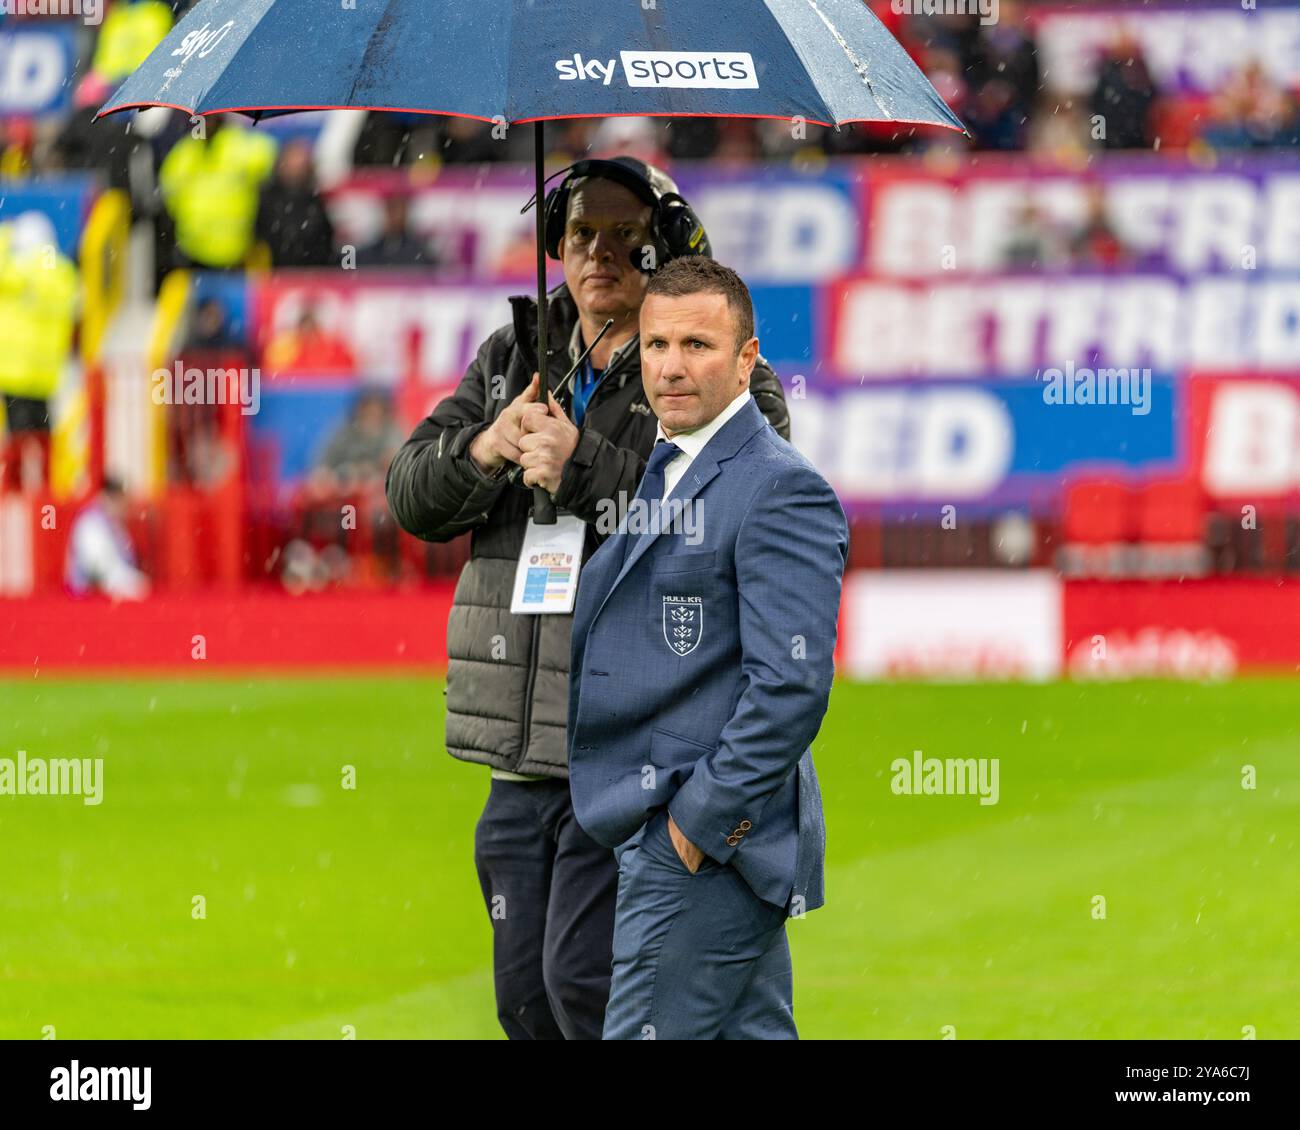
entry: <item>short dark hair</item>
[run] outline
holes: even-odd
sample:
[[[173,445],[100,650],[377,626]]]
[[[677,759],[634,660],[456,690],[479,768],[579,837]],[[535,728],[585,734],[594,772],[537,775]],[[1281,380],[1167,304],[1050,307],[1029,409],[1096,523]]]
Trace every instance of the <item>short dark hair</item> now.
[[[650,278],[646,291],[646,296],[654,294],[670,297],[679,297],[700,293],[716,293],[725,296],[736,324],[736,354],[755,335],[755,325],[752,298],[749,290],[736,272],[706,256],[689,256],[676,259],[659,268]]]

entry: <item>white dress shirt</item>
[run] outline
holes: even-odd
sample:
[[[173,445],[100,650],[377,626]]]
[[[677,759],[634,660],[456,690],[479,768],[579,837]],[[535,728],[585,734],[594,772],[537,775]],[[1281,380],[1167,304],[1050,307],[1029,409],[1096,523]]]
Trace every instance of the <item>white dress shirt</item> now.
[[[681,449],[682,454],[675,457],[664,469],[665,489],[661,501],[668,497],[689,468],[691,464],[717,432],[752,398],[747,387],[710,422],[690,431],[666,437],[661,423],[657,425],[656,440],[667,439]]]

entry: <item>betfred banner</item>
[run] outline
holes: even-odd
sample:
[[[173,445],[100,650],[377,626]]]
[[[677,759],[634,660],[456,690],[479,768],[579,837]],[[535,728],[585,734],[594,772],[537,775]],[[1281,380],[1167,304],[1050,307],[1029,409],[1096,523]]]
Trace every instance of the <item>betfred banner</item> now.
[[[517,287],[437,286],[412,273],[281,272],[251,284],[252,331],[265,379],[271,382],[354,375],[370,383],[393,385],[405,380],[439,385],[462,374],[485,339],[511,318],[508,297]]]
[[[1099,64],[1106,51],[1124,39],[1131,43],[1130,54],[1140,53],[1159,89],[1165,92],[1213,93],[1246,65],[1257,62],[1273,82],[1293,88],[1300,87],[1300,9],[1288,4],[1257,0],[1191,3],[1119,4],[1034,6],[1028,11],[1043,72],[1051,77],[1053,90],[1063,95],[1088,95],[1095,83]]]
[[[65,114],[71,106],[76,57],[73,25],[69,23],[46,23],[39,26],[7,26],[0,30],[0,119],[16,116],[51,116]]]
[[[993,572],[969,571],[855,571],[846,578],[842,614],[844,637],[840,650],[840,671],[848,677],[867,680],[906,679],[1014,679],[1041,681],[1057,677],[1061,667],[1061,581],[1049,571]]]
[[[1300,366],[1290,376],[1256,374],[1217,376],[1197,373],[1189,377],[1191,459],[1203,490],[1213,499],[1251,504],[1300,498]]]
[[[459,381],[489,334],[512,321],[511,294],[536,295],[526,284],[486,286],[439,284],[420,274],[391,271],[284,271],[250,283],[251,335],[265,380],[273,384],[355,376],[367,382],[392,386],[405,382],[429,388]],[[783,377],[812,367],[817,357],[813,291],[803,286],[751,287],[763,355],[784,366]]]
[[[668,169],[705,223],[716,257],[738,271],[750,285],[817,284],[860,273],[908,279],[991,273],[1012,269],[1041,246],[1038,261],[1053,271],[1083,268],[1103,257],[1119,272],[1151,271],[1183,274],[1300,271],[1300,170],[1292,157],[1223,154],[1213,169],[1174,155],[1107,156],[1084,170],[989,156],[941,168],[893,158],[837,158],[809,172],[775,167],[726,168],[676,161]],[[407,200],[407,227],[428,252],[431,276],[445,282],[527,282],[535,275],[534,213],[519,211],[533,193],[532,169],[512,164],[476,170],[449,167],[425,183],[388,169],[356,175],[328,189],[327,202],[342,245],[359,252],[381,235],[387,199],[398,194]],[[1104,239],[1088,236],[1097,208],[1110,230]],[[560,280],[559,263],[547,260],[553,281]]]
[[[1276,278],[1245,271],[1234,275],[1187,278],[1171,275],[1036,274],[935,278],[924,282],[877,277],[848,280],[826,288],[830,367],[855,381],[911,375],[976,377],[985,374],[1028,376],[1066,367],[1104,366],[1174,372],[1190,367],[1288,372],[1300,370],[1300,275]]]
[[[1102,265],[1120,273],[1165,271],[1183,274],[1300,271],[1300,167],[1294,158],[1224,154],[1213,170],[1179,157],[1110,156],[1089,166],[1087,173],[993,156],[943,170],[899,160],[877,160],[864,180],[861,204],[869,233],[863,267],[872,274],[901,278],[940,278],[957,274],[996,273],[1033,261],[1044,271],[1056,272]]]
[[[1183,417],[1177,382],[1166,376],[1150,377],[1137,393],[1140,403],[1064,403],[1044,381],[943,381],[895,382],[881,386],[814,385],[802,396],[789,396],[793,441],[828,479],[848,509],[890,502],[975,503],[985,506],[1052,507],[1068,474],[1084,470],[1118,472],[1131,477],[1179,474],[1186,466]]]
[[[1300,584],[1285,579],[1233,577],[1179,581],[1069,581],[1063,586],[1065,667],[1072,678],[1108,679],[1166,677],[1200,679],[1225,678],[1247,669],[1295,672],[1300,669]]]
[[[782,168],[750,168],[735,172],[677,163],[669,170],[705,225],[715,255],[752,283],[790,284],[816,282],[855,270],[864,253],[858,186],[865,165],[849,160],[809,175]],[[380,237],[386,198],[399,194],[407,198],[409,230],[427,247],[438,278],[449,281],[531,280],[536,272],[535,212],[520,212],[534,192],[532,168],[526,166],[496,167],[488,172],[448,168],[430,183],[412,185],[402,174],[376,173],[349,179],[328,191],[329,210],[342,242],[359,250]],[[558,262],[548,261],[553,283],[562,279]]]

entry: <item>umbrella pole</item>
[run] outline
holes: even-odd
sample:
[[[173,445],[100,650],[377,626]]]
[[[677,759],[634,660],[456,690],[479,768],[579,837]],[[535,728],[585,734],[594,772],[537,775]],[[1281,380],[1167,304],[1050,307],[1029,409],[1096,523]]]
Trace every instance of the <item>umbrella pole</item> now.
[[[540,375],[540,402],[547,405],[550,393],[547,360],[547,314],[544,185],[544,157],[545,153],[544,122],[538,119],[534,124],[536,207],[536,240],[538,295],[538,319],[537,342],[538,371]],[[548,492],[542,486],[534,486],[532,519],[536,525],[556,524],[556,509]]]

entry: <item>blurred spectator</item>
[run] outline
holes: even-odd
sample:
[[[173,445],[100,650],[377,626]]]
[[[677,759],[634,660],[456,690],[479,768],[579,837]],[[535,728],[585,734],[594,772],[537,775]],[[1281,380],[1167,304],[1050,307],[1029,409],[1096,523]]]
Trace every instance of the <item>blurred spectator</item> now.
[[[263,360],[270,372],[354,373],[357,366],[352,353],[345,341],[322,328],[312,307],[307,305],[302,312],[295,328],[277,334],[267,345]]]
[[[1080,167],[1088,162],[1090,148],[1089,121],[1082,107],[1075,99],[1047,90],[1041,96],[1026,136],[1026,147],[1028,152],[1049,157],[1059,164]]]
[[[1003,246],[1003,266],[1008,269],[1031,269],[1058,267],[1068,263],[1068,256],[1059,232],[1039,207],[1032,203],[1025,203]]]
[[[999,150],[1023,149],[1029,118],[1037,103],[1040,89],[1039,67],[1033,42],[1021,27],[1022,16],[1014,0],[1001,0],[997,23],[978,26],[978,32],[970,46],[966,69],[969,88],[965,120],[975,138],[977,148]]]
[[[504,138],[498,139],[493,136],[493,125],[473,119],[449,116],[442,119],[442,140],[435,155],[445,162],[451,164],[466,164],[504,161],[509,155]]]
[[[98,592],[119,600],[140,600],[149,592],[149,579],[138,569],[134,549],[125,524],[127,501],[122,484],[107,477],[101,490],[78,515],[71,529],[65,574],[66,584],[73,594],[83,596]]]
[[[1300,133],[1296,102],[1290,93],[1271,80],[1258,62],[1251,62],[1236,73],[1212,102],[1212,121],[1201,131],[1201,139],[1213,147],[1234,149],[1297,145],[1300,141]]]
[[[172,27],[173,15],[171,5],[160,0],[130,0],[124,3],[118,0],[109,9],[101,25],[92,62],[92,70],[113,86],[137,69],[157,44],[165,37]]]
[[[824,167],[826,158],[822,135],[827,132],[826,127],[817,124],[797,123],[788,120],[762,119],[754,123],[759,159],[775,163],[787,163],[802,169]]]
[[[929,52],[926,70],[932,84],[945,102],[961,116],[965,111],[966,103],[969,93],[968,77],[963,69],[960,56],[955,51],[935,49]]]
[[[260,188],[275,164],[276,142],[266,134],[228,122],[223,116],[205,119],[206,138],[188,135],[178,142],[164,160],[159,175],[163,201],[176,226],[176,266],[195,265],[210,269],[231,269],[243,266],[253,246]]]
[[[943,11],[943,4],[935,4],[932,13],[914,15],[901,25],[902,41],[924,69],[928,70],[934,51],[949,52],[962,60],[962,70],[971,62],[980,32],[978,18],[974,14],[955,11]]]
[[[230,329],[226,309],[223,303],[215,298],[206,298],[199,303],[194,315],[184,347],[186,352],[219,352],[244,349],[244,343]]]
[[[690,117],[677,119],[666,119],[666,146],[668,155],[675,160],[696,160],[707,159],[716,149],[718,142],[718,119],[706,117]]]
[[[1104,149],[1124,149],[1149,148],[1151,144],[1151,115],[1157,96],[1155,84],[1149,71],[1139,42],[1123,27],[1101,63],[1094,88],[1089,99],[1091,114],[1103,119],[1104,135],[1100,140]]]
[[[132,114],[111,115],[96,123],[94,119],[99,109],[110,97],[113,87],[104,77],[93,71],[82,78],[74,92],[74,109],[53,144],[55,160],[64,169],[103,172],[109,188],[124,189],[129,188],[131,155],[143,142],[131,132]]]
[[[288,545],[282,577],[289,588],[314,587],[344,579],[351,566],[344,547],[348,545],[350,529],[364,533],[359,551],[382,566],[390,577],[395,577],[399,567],[397,529],[386,504],[384,485],[389,464],[406,437],[396,426],[390,396],[380,388],[364,389],[354,403],[349,418],[331,435],[299,498],[301,537]],[[354,525],[348,526],[340,521],[340,503],[355,506]]]
[[[663,148],[658,119],[646,116],[620,116],[601,120],[592,139],[590,157],[599,158],[621,154],[631,155],[644,162],[661,167],[667,165],[667,156]],[[715,150],[715,159],[720,154]]]
[[[353,166],[395,166],[405,163],[413,131],[423,129],[427,148],[432,146],[436,126],[428,116],[411,113],[401,113],[381,111],[370,111],[366,115],[357,134],[353,154]]]
[[[587,119],[561,120],[547,123],[546,133],[548,153],[547,157],[548,171],[562,168],[583,158],[593,156],[593,141],[601,119],[589,118]],[[514,129],[511,134],[522,141],[526,151],[516,155],[516,159],[532,162],[532,132],[527,127]]]
[[[756,161],[760,155],[760,148],[754,120],[738,119],[725,119],[721,121],[719,143],[714,155],[714,160],[721,164],[738,162],[742,163]],[[659,163],[666,164],[666,159],[661,158]]]
[[[0,225],[0,392],[3,396],[9,435],[6,454],[0,455],[1,480],[24,489],[34,489],[47,479],[50,422],[49,403],[60,385],[71,351],[77,310],[79,281],[76,266],[59,251],[53,226],[42,212],[31,211],[20,214],[11,224]]]
[[[0,120],[0,180],[18,180],[26,178],[33,171],[33,153],[35,146],[35,129],[30,119],[18,116]]]
[[[404,433],[396,426],[390,397],[383,390],[372,388],[361,392],[354,404],[349,417],[330,437],[312,474],[312,485],[317,490],[347,490],[359,487],[382,485],[392,458],[405,439]]]
[[[408,200],[405,195],[396,192],[385,199],[383,228],[379,238],[357,252],[356,266],[369,268],[431,266],[435,264],[435,258],[425,242],[411,235],[408,230]]]
[[[1078,266],[1110,268],[1128,264],[1132,259],[1131,254],[1110,223],[1105,212],[1105,191],[1101,185],[1095,183],[1089,187],[1088,202],[1088,211],[1083,225],[1071,241],[1070,250],[1073,263]]]
[[[257,234],[269,246],[273,267],[303,267],[328,265],[334,263],[334,235],[332,225],[315,186],[310,145],[301,138],[286,143],[280,154],[273,179],[262,190],[257,219]]]

